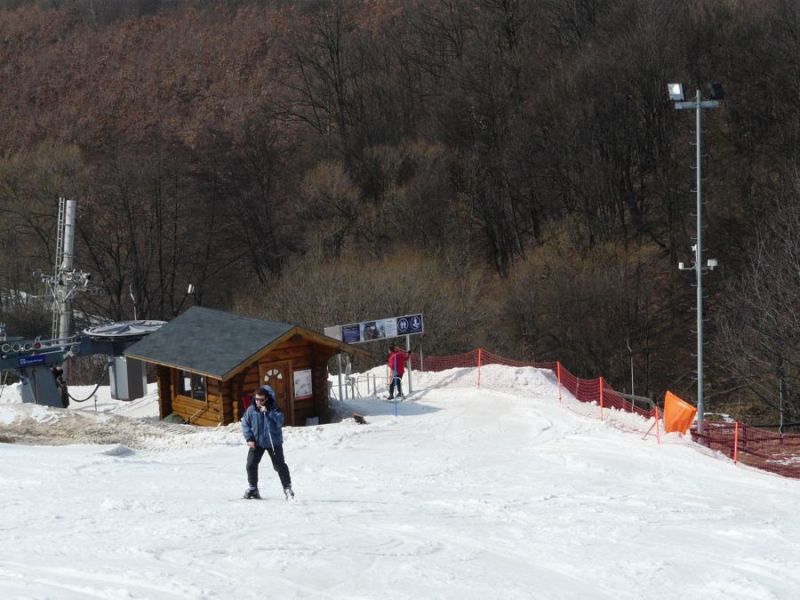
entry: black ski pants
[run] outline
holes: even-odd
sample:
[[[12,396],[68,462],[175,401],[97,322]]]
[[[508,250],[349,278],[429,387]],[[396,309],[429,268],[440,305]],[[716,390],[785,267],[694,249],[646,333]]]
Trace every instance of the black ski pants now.
[[[278,473],[283,488],[291,487],[291,482],[290,471],[285,461],[282,446],[276,446],[274,449],[270,448],[262,448],[257,446],[253,448],[249,448],[247,459],[246,468],[248,482],[251,488],[258,488],[258,472],[259,464],[265,452],[269,453],[274,470]]]
[[[389,390],[389,397],[392,398],[394,397],[394,391],[396,386],[398,396],[403,396],[402,387],[402,376],[394,375],[391,382]]]

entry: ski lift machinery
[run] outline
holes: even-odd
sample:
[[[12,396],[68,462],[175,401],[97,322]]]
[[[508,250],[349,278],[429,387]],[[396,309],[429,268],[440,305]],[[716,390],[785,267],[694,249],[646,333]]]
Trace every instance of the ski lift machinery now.
[[[143,362],[124,357],[125,349],[166,323],[162,321],[140,320],[113,323],[84,330],[82,334],[66,338],[44,339],[7,339],[0,344],[0,370],[10,371],[19,375],[22,385],[21,395],[24,402],[61,407],[62,403],[56,381],[51,369],[72,357],[95,355],[106,355],[110,358],[107,364],[112,398],[120,400],[132,400],[142,397],[146,391],[146,376]]]
[[[50,339],[38,337],[31,339],[7,337],[4,328],[0,327],[0,370],[13,372],[20,377],[22,384],[22,401],[51,406],[63,406],[52,368],[72,357],[103,354],[109,356],[108,366],[112,399],[131,400],[142,397],[147,389],[144,365],[140,362],[124,357],[125,349],[165,324],[165,321],[139,320],[110,323],[90,328],[77,335],[70,335],[71,317],[71,300],[75,293],[87,290],[91,275],[73,268],[73,252],[76,206],[76,200],[60,198],[59,204],[56,258],[53,275],[38,274],[51,291],[53,302],[53,319]]]

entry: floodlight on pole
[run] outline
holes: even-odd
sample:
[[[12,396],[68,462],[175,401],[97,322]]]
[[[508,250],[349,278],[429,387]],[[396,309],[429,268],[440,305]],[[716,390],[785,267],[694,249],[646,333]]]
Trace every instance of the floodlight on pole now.
[[[709,259],[706,265],[703,264],[702,255],[702,186],[701,165],[702,161],[701,146],[701,115],[702,109],[719,108],[720,100],[724,98],[724,92],[720,83],[709,84],[709,90],[710,100],[703,100],[699,89],[697,89],[694,100],[685,101],[682,83],[669,83],[667,87],[669,98],[677,110],[688,109],[695,110],[696,114],[696,243],[692,248],[695,256],[693,265],[687,266],[683,263],[679,263],[679,270],[694,270],[696,274],[697,347],[697,409],[698,433],[703,433],[704,408],[703,353],[703,320],[702,275],[704,270],[712,270],[719,265],[717,259]]]
[[[678,83],[669,83],[668,86],[668,91],[669,97],[671,101],[684,101],[685,99],[682,84]]]

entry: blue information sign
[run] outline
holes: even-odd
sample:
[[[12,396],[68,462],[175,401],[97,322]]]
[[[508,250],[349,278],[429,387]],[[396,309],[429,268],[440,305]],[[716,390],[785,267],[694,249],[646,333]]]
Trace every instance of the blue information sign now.
[[[352,325],[346,325],[341,327],[342,341],[346,343],[357,343],[361,341],[360,328],[358,324]]]
[[[397,319],[397,331],[399,335],[404,335],[422,333],[423,331],[423,319],[421,314],[417,315],[413,315],[401,317]]]
[[[18,367],[24,367],[40,365],[45,363],[45,355],[36,355],[38,356],[22,357],[18,358]]]

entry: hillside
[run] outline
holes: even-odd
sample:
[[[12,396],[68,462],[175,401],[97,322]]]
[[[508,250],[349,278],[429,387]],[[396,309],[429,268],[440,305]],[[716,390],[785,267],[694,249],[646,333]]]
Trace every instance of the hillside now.
[[[427,315],[426,352],[449,355],[480,346],[522,360],[561,360],[581,376],[604,375],[618,390],[627,386],[633,360],[638,393],[658,398],[667,388],[694,397],[693,281],[676,267],[691,260],[694,231],[694,115],[675,110],[665,95],[667,82],[683,81],[688,94],[720,81],[728,92],[720,107],[703,115],[705,251],[722,266],[707,277],[708,408],[767,423],[778,422],[778,389],[800,390],[793,300],[800,292],[793,260],[800,214],[796,168],[800,146],[798,79],[800,9],[795,2],[765,1],[667,3],[635,0],[503,0],[414,0],[291,2],[280,0],[122,0],[62,2],[6,0],[0,6],[0,207],[0,318],[15,335],[41,332],[49,315],[14,298],[10,290],[44,294],[32,272],[53,270],[58,196],[78,199],[76,266],[92,274],[92,292],[74,298],[78,311],[115,320],[139,317],[170,320],[193,303],[296,323],[312,328],[412,312]],[[797,394],[791,391],[783,401],[784,422],[800,422]],[[776,281],[786,297],[760,290]]]

